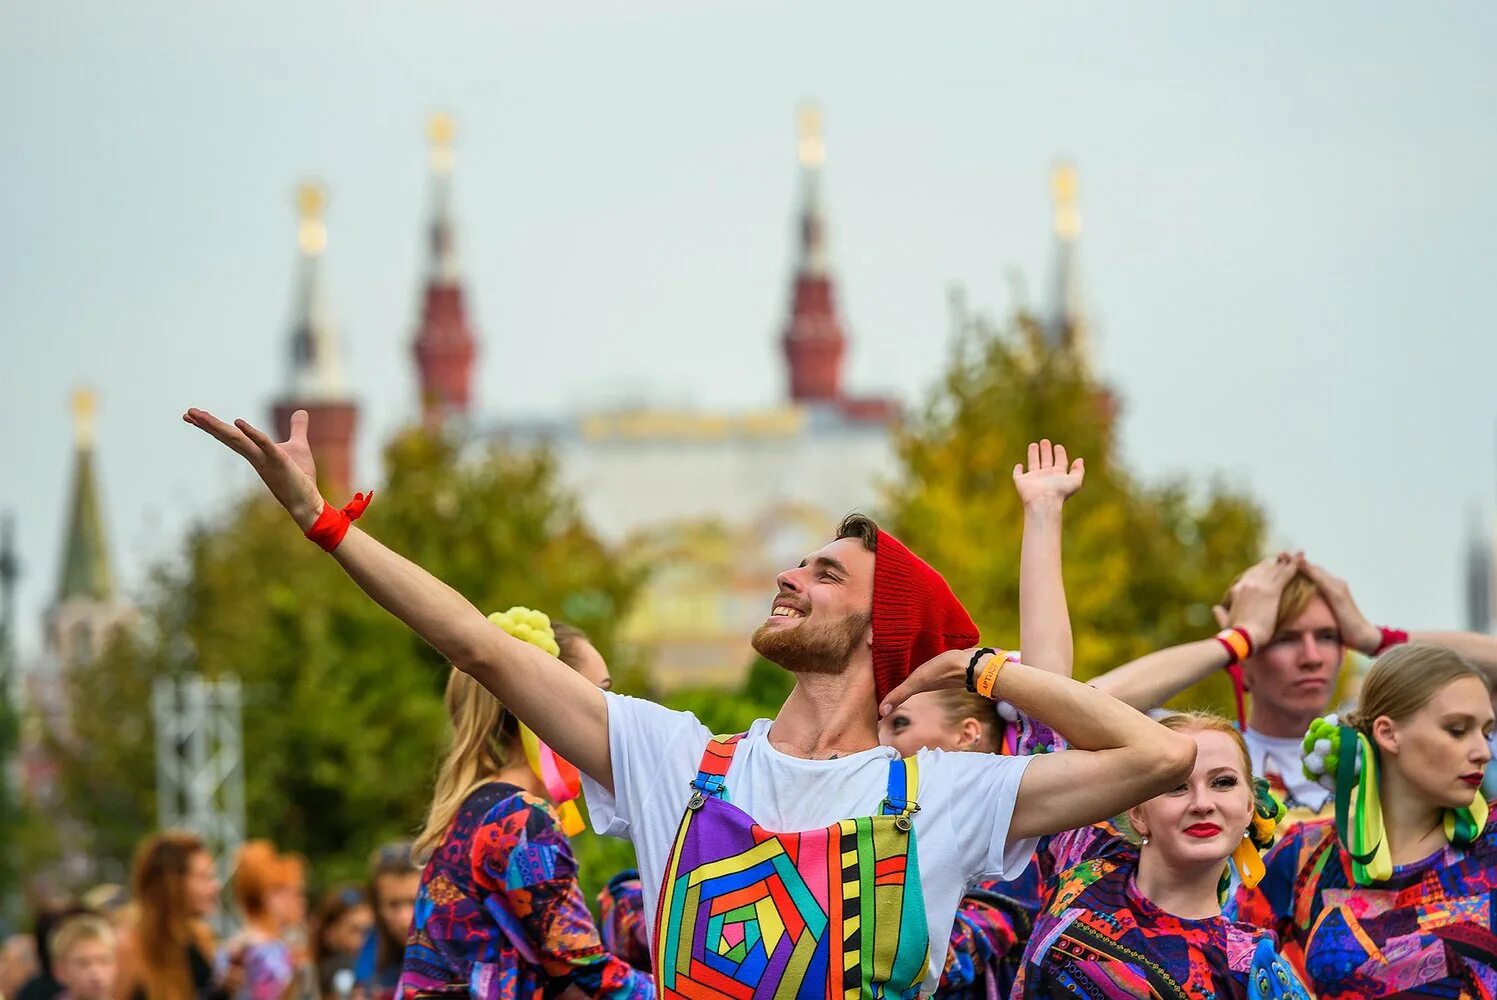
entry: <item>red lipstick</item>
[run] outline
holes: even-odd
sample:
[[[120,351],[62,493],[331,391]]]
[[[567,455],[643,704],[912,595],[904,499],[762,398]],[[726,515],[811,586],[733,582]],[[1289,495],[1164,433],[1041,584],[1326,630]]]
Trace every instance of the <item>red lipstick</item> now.
[[[1222,829],[1219,825],[1207,822],[1203,822],[1188,827],[1184,832],[1190,836],[1202,839],[1213,837],[1220,833]]]

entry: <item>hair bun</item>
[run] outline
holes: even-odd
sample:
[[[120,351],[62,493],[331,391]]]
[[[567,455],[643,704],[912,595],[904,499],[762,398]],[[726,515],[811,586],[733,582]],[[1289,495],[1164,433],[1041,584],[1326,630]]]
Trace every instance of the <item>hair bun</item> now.
[[[1343,727],[1348,724],[1341,721],[1335,713],[1313,720],[1302,742],[1302,770],[1305,776],[1332,793],[1336,792],[1336,779],[1343,752],[1357,753],[1357,747],[1343,747]],[[1359,777],[1362,763],[1358,755],[1355,764],[1355,772]]]
[[[495,612],[488,615],[488,620],[516,638],[534,645],[553,656],[560,656],[560,650],[549,617],[542,612],[516,605],[504,612]]]

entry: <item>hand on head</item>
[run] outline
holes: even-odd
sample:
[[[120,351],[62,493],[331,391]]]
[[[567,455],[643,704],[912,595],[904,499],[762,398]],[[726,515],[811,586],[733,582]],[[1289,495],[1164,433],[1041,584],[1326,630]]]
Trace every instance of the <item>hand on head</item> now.
[[[1284,588],[1300,569],[1301,553],[1281,552],[1266,558],[1248,569],[1230,589],[1229,609],[1218,605],[1212,609],[1221,627],[1241,627],[1248,632],[1255,650],[1259,649],[1273,637],[1277,622],[1279,603]]]
[[[1375,653],[1382,641],[1382,633],[1360,610],[1353,599],[1346,581],[1333,575],[1317,564],[1309,562],[1301,552],[1299,560],[1299,569],[1311,579],[1331,609],[1341,633],[1342,641],[1348,646],[1368,654]]]
[[[880,706],[879,718],[885,717],[906,700],[918,692],[964,687],[967,666],[975,649],[947,650],[928,660],[915,669],[899,684],[888,693]]]

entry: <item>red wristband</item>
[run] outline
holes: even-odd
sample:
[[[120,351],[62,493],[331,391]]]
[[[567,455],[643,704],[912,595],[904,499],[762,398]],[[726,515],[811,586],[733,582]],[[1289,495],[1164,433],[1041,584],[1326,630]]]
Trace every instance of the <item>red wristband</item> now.
[[[341,542],[345,536],[351,523],[362,515],[372,500],[373,492],[367,494],[356,493],[353,499],[341,509],[333,507],[326,502],[314,524],[306,531],[305,536],[317,544],[326,552],[332,552]]]
[[[1408,631],[1381,627],[1379,629],[1381,637],[1379,645],[1373,655],[1378,655],[1395,646],[1407,643],[1409,639]]]
[[[1239,726],[1239,731],[1245,731],[1247,725],[1245,707],[1245,681],[1241,664],[1235,661],[1226,665],[1225,670],[1231,681]]]

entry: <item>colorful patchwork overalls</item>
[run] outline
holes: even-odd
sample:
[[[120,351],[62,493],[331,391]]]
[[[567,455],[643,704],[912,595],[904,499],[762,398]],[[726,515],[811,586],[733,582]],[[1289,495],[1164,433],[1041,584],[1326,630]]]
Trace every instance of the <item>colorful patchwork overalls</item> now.
[[[667,864],[657,911],[654,964],[658,995],[663,998],[729,997],[740,1000],[839,1000],[916,997],[929,963],[929,941],[912,818],[917,806],[918,767],[914,758],[890,761],[888,792],[878,815],[847,819],[822,829],[791,833],[766,831],[728,800],[724,781],[741,735],[714,737],[707,746]]]

